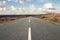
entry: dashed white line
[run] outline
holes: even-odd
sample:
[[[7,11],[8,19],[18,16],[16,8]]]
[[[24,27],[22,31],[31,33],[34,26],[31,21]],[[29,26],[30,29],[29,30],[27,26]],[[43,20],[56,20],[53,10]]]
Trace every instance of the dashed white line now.
[[[28,40],[31,40],[31,27],[29,27],[28,30]]]
[[[29,23],[28,34],[28,40],[31,40],[31,29],[30,24],[31,20],[29,16],[29,21],[28,19]]]

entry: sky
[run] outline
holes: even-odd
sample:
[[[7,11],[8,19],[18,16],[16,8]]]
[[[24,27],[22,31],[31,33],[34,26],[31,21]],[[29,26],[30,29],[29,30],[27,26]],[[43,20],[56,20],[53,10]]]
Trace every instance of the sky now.
[[[60,0],[0,0],[0,15],[15,15],[28,14],[45,14],[47,12],[57,12],[55,13],[59,12],[60,14]]]

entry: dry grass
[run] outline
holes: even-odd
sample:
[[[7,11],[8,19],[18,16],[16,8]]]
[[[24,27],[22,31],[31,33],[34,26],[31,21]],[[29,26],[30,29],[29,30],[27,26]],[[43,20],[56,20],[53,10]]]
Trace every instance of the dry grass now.
[[[59,22],[60,24],[60,13],[49,13],[47,14],[43,14],[35,16],[31,16],[34,17],[42,19],[51,21],[55,22]],[[14,20],[22,18],[26,17],[30,17],[25,15],[23,16],[12,16],[14,17],[9,16],[0,18],[0,23],[8,22]],[[4,19],[3,20],[3,18],[4,18]],[[12,18],[12,19],[11,20],[11,18]],[[15,18],[16,19],[14,19],[14,18]]]
[[[51,21],[55,22],[59,22],[60,24],[60,13],[47,13],[49,14],[44,14],[36,16],[32,16],[35,17],[42,19]]]

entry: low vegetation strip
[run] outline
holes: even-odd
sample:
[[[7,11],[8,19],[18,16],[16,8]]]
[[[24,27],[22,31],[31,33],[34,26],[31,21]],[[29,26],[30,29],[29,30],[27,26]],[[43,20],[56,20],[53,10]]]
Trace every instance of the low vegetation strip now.
[[[36,16],[32,16],[34,17],[46,20],[56,22],[60,23],[60,14],[58,13],[47,13],[49,14],[44,14]]]
[[[32,16],[33,17],[39,18],[45,20],[51,21],[55,22],[60,23],[60,13],[49,13],[47,14],[35,15],[10,15],[6,16],[8,15],[4,16],[0,16],[0,23],[3,23],[11,21],[22,18],[27,17],[31,16],[30,17]]]

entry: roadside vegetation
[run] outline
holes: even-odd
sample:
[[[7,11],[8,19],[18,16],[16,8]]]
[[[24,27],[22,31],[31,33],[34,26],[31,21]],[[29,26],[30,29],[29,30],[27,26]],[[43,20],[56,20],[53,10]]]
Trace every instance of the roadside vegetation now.
[[[36,16],[32,16],[34,17],[46,20],[56,22],[60,23],[60,13],[49,13],[47,14],[43,14]]]
[[[0,15],[0,23],[4,23],[16,20],[22,18],[23,18],[27,16],[21,15],[2,15],[4,16]]]
[[[47,13],[49,14],[44,14],[33,16],[32,17],[40,18],[41,19],[51,21],[55,22],[60,23],[60,13]],[[3,23],[11,21],[22,18],[27,17],[29,17],[29,14],[28,16],[24,15],[25,16],[19,15],[15,16],[17,15],[13,16],[14,15],[10,16],[1,16],[0,19],[0,23]]]

